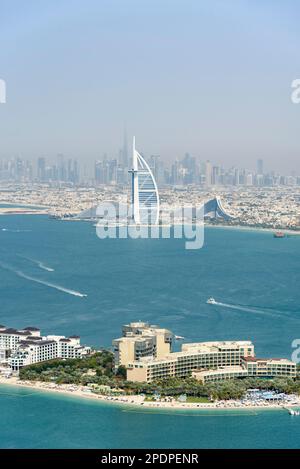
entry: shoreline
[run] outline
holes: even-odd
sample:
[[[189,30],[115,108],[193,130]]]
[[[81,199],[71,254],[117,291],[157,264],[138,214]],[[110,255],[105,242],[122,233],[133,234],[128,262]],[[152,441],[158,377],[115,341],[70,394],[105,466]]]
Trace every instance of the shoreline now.
[[[244,231],[256,231],[260,232],[273,233],[278,231],[282,232],[287,235],[296,235],[296,236],[300,235],[300,230],[293,230],[286,228],[272,228],[270,227],[266,228],[250,226],[240,225],[223,225],[205,224],[205,228],[230,229]]]
[[[18,204],[14,206],[14,204],[5,203],[8,207],[0,207],[0,216],[3,215],[48,215],[50,218],[49,206],[36,206],[28,204]],[[229,225],[223,224],[217,225],[213,224],[205,223],[204,228],[215,229],[213,228],[222,229],[229,229],[242,231],[246,231],[267,232],[265,233],[280,231],[287,235],[300,236],[300,230],[293,230],[288,228],[268,227],[265,228],[248,225]],[[94,224],[94,226],[97,226],[97,221],[94,219],[82,219],[74,217],[75,218],[63,218],[59,221],[76,221],[89,222]],[[164,224],[159,226],[159,228],[168,227],[173,227],[177,223],[169,225]],[[117,225],[110,225],[114,227],[126,226],[128,225]],[[179,226],[182,223],[178,223]]]
[[[12,214],[10,215],[17,214],[38,214],[36,215],[43,214],[48,213],[48,212],[51,207],[48,205],[38,205],[27,203],[4,202],[0,202],[0,214]]]
[[[30,207],[31,206],[11,205],[13,206],[0,207],[0,215],[47,215],[49,210],[47,207],[43,208],[39,207],[38,208],[34,208],[34,206]]]
[[[286,410],[289,408],[300,408],[300,395],[294,401],[289,403],[270,403],[264,402],[256,405],[250,404],[244,404],[239,401],[230,400],[228,401],[220,401],[209,403],[199,403],[171,401],[167,402],[163,401],[145,401],[143,395],[132,395],[110,396],[94,393],[88,388],[79,385],[58,385],[51,383],[36,381],[38,382],[22,381],[15,377],[8,378],[0,377],[0,386],[5,385],[19,388],[34,389],[35,391],[48,392],[59,395],[71,396],[79,398],[88,399],[104,403],[151,409],[182,410],[273,410]]]

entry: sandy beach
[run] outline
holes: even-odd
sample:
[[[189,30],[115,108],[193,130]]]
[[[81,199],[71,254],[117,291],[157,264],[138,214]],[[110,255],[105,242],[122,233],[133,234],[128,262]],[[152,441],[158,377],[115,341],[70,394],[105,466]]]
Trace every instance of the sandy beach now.
[[[93,393],[88,387],[67,384],[63,385],[59,385],[52,383],[40,382],[22,381],[15,377],[6,378],[0,376],[0,385],[6,385],[33,389],[37,391],[51,392],[86,399],[91,399],[103,402],[126,405],[150,408],[177,409],[209,409],[213,410],[236,409],[279,409],[295,407],[300,407],[300,396],[291,396],[290,402],[275,402],[245,403],[233,400],[223,401],[217,401],[209,403],[205,403],[179,402],[174,399],[155,401],[147,401],[143,395],[132,395],[110,396]]]
[[[49,209],[47,207],[43,208],[36,209],[27,207],[18,206],[14,206],[12,207],[0,207],[0,215],[42,215],[47,214]]]

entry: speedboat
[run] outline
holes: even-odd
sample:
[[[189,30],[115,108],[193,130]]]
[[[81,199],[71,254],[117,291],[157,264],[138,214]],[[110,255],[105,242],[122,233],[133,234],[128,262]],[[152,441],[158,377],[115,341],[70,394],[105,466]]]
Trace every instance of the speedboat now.
[[[207,304],[216,304],[216,302],[214,298],[212,297],[211,297],[207,300]]]
[[[184,337],[183,336],[175,335],[175,340],[184,340]]]

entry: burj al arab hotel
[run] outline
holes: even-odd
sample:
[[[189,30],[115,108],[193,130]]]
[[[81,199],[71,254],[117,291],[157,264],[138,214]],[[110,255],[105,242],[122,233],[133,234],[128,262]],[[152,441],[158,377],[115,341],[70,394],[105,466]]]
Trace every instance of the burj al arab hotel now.
[[[156,182],[152,172],[149,166],[143,157],[138,152],[135,147],[135,137],[133,137],[133,163],[132,168],[129,172],[131,173],[131,192],[132,218],[136,224],[140,225],[159,224],[159,219],[160,207],[159,196]]]

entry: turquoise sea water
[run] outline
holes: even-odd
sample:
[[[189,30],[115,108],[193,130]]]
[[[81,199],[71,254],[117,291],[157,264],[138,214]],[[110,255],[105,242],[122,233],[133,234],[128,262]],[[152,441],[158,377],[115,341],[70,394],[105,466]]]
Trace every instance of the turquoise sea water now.
[[[290,417],[287,412],[282,410],[253,412],[248,411],[185,411],[149,410],[89,401],[70,397],[63,397],[48,393],[41,393],[27,389],[20,389],[6,385],[0,387],[1,438],[0,447],[5,448],[157,448],[266,448],[298,448],[300,443],[299,431],[300,427],[299,419]]]
[[[97,347],[110,345],[111,339],[119,335],[121,325],[132,320],[146,320],[169,328],[189,341],[224,339],[253,339],[258,356],[291,356],[291,342],[300,334],[300,267],[300,237],[296,236],[280,240],[272,238],[272,233],[206,228],[204,248],[198,251],[185,251],[183,240],[98,240],[93,225],[82,222],[58,222],[43,216],[0,216],[0,323],[11,327],[40,326],[43,333],[80,334],[83,342]],[[36,392],[0,386],[0,447],[7,447],[265,447],[299,447],[300,419],[290,417],[285,411],[231,412],[196,411],[191,413],[132,409]],[[206,305],[209,296],[214,297],[222,306]],[[78,293],[88,294],[81,298]]]

